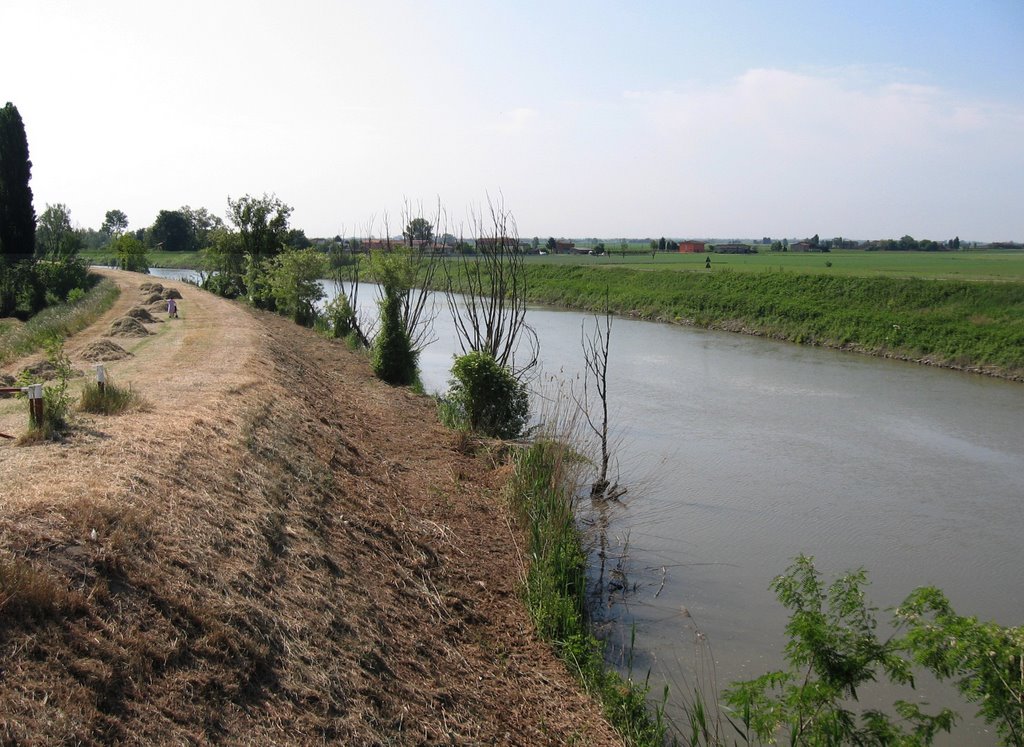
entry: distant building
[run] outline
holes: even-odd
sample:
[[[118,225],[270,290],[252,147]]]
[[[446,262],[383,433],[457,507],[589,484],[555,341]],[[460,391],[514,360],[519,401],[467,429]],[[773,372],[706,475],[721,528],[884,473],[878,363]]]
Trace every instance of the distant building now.
[[[678,253],[703,253],[705,250],[705,243],[701,241],[683,240],[678,243]]]
[[[555,253],[571,253],[575,251],[575,241],[560,239],[556,240],[555,249]]]
[[[724,243],[711,246],[714,253],[722,254],[743,254],[756,253],[756,249],[750,245],[742,243]]]
[[[789,251],[794,252],[813,252],[819,250],[807,241],[800,241],[789,245]]]

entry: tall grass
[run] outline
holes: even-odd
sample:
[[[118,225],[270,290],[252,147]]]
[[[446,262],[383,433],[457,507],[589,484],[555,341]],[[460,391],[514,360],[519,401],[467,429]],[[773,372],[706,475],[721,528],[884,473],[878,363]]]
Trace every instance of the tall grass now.
[[[56,336],[65,338],[87,327],[112,306],[120,291],[114,282],[103,278],[78,301],[48,307],[21,325],[3,326],[0,330],[0,365],[43,348],[47,341]]]
[[[148,404],[140,395],[129,386],[125,387],[119,386],[109,376],[102,390],[97,382],[86,384],[82,390],[79,403],[79,410],[95,414],[112,415],[135,409],[146,409]]]
[[[648,684],[624,677],[606,664],[603,644],[590,633],[586,601],[586,575],[587,557],[575,519],[574,502],[575,486],[570,466],[574,460],[567,446],[554,440],[539,440],[519,456],[510,486],[511,503],[527,536],[527,549],[531,561],[526,572],[525,587],[526,604],[541,638],[549,642],[586,689],[602,704],[605,715],[630,745],[662,745],[667,734],[662,708],[650,709],[647,702]]]

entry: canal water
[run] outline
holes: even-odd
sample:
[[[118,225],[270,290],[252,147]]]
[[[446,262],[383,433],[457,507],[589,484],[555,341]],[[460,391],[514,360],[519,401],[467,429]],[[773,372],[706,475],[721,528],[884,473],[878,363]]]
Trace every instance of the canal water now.
[[[811,555],[827,580],[848,569],[864,566],[871,581],[868,592],[882,619],[916,587],[933,584],[944,590],[957,612],[1012,626],[1024,622],[1024,384],[728,333],[616,318],[612,325],[609,397],[618,479],[629,491],[609,512],[606,575],[599,613],[624,665],[630,659],[635,676],[651,671],[655,693],[665,681],[675,691],[751,678],[781,665],[786,614],[768,587],[799,553]],[[531,308],[527,319],[539,337],[542,369],[536,383],[550,395],[553,380],[572,382],[584,369],[580,327],[595,320],[578,312]],[[422,377],[427,391],[443,391],[457,346],[447,306],[437,297],[433,343],[421,354]],[[883,695],[952,706],[965,717],[976,710],[945,688],[923,680],[916,692]],[[994,744],[994,737],[975,723],[965,723],[949,743]],[[360,306],[370,310],[375,295],[370,287],[361,293]]]

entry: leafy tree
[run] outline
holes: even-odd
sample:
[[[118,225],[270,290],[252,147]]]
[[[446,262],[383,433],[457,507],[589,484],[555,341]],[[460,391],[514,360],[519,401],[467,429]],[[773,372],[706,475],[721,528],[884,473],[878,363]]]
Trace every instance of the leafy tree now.
[[[29,158],[27,139],[22,119],[16,107],[8,101],[6,106],[0,110],[0,263],[11,263],[32,258],[34,254],[35,238],[35,217],[32,191],[29,185],[32,164]],[[4,315],[4,301],[0,297],[0,316]]]
[[[409,223],[403,232],[403,237],[408,241],[418,240],[430,242],[433,238],[433,227],[426,218],[420,217],[414,217]]]
[[[679,246],[677,242],[673,240],[666,240],[666,250],[671,253],[678,253]]]
[[[923,713],[917,705],[898,700],[894,706],[903,723],[895,722],[879,710],[866,710],[858,717],[849,707],[857,698],[858,690],[883,674],[895,684],[913,686],[910,663],[900,655],[904,645],[894,637],[883,641],[877,637],[875,610],[867,605],[863,589],[867,582],[864,569],[847,573],[826,588],[810,557],[799,555],[785,573],[771,583],[781,603],[792,612],[786,630],[789,641],[784,649],[789,670],[771,672],[751,681],[736,683],[726,690],[725,700],[735,713],[742,714],[742,724],[760,740],[772,743],[787,734],[790,745],[886,744],[930,745],[938,731],[950,731],[957,717],[947,708],[933,716]]]
[[[228,197],[229,212],[228,217],[239,232],[243,252],[257,263],[278,254],[284,246],[288,228],[288,224],[292,209],[275,196],[265,194],[261,197],[244,196],[235,201]]]
[[[536,236],[531,239],[531,247],[534,252],[538,251],[540,243],[539,237]]]
[[[122,234],[111,245],[116,254],[119,269],[148,274],[149,270],[149,260],[146,248],[142,241],[131,234]]]
[[[955,613],[945,595],[935,587],[923,587],[914,591],[895,612],[898,625],[908,631],[906,637],[909,650],[918,663],[927,667],[941,680],[954,679],[957,688],[966,699],[979,705],[978,714],[989,724],[994,724],[1004,744],[1024,745],[1024,627],[1004,628],[994,623],[983,623],[972,617],[964,617]]]
[[[820,239],[818,234],[815,234],[809,241],[810,247],[816,249],[819,247]]]
[[[306,249],[312,246],[312,242],[307,237],[302,229],[290,229],[285,236],[285,242],[286,246],[296,249]]]
[[[953,241],[953,246],[954,250],[959,250],[961,245],[961,244],[960,240],[958,236],[956,236]]]
[[[910,251],[918,249],[918,242],[911,235],[903,235],[898,242],[898,249],[904,251]]]
[[[79,234],[71,224],[70,211],[62,202],[54,205],[48,205],[39,219],[36,231],[36,253],[39,258],[55,261],[75,259],[82,243]]]
[[[213,232],[224,227],[224,222],[220,217],[211,213],[205,208],[192,208],[186,204],[178,210],[186,219],[190,225],[195,247],[200,249],[208,247],[212,239]]]
[[[126,214],[122,211],[118,209],[113,209],[106,212],[104,220],[99,230],[113,238],[119,237],[128,228],[128,219]]]
[[[203,267],[207,273],[202,283],[202,288],[227,298],[236,298],[245,294],[244,272],[246,264],[241,237],[238,233],[230,231],[223,227],[211,231],[208,247],[203,252]]]
[[[666,251],[666,239],[663,237],[661,237],[658,242],[658,249],[661,253]]]
[[[416,380],[418,355],[413,349],[409,334],[402,320],[402,301],[398,293],[388,293],[379,301],[380,313],[380,328],[371,348],[371,365],[377,377],[392,385],[405,386],[412,384]]]
[[[191,224],[187,217],[179,211],[161,210],[150,230],[150,246],[159,247],[166,251],[193,251],[196,247],[196,238]]]
[[[318,281],[325,273],[325,257],[314,249],[285,250],[269,262],[268,280],[278,313],[289,317],[296,323],[308,327],[312,326],[317,317],[316,303],[325,297],[324,289]]]
[[[546,243],[546,247],[550,253],[554,253],[557,249],[557,240],[553,237],[549,237]]]

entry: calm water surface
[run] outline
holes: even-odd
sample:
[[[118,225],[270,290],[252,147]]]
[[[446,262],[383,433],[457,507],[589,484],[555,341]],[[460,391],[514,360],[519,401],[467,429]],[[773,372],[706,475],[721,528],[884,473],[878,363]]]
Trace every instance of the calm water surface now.
[[[671,680],[674,689],[692,682],[701,665],[714,661],[718,683],[755,676],[780,664],[786,616],[767,587],[798,553],[811,554],[826,577],[863,565],[870,574],[870,598],[880,609],[898,604],[913,588],[933,583],[945,591],[957,611],[1011,626],[1024,622],[1024,388],[1021,384],[738,335],[616,318],[613,324],[609,386],[621,481],[631,490],[614,510],[609,531],[615,549],[629,553],[625,568],[628,592],[602,596],[603,613],[623,641],[635,625],[634,668]],[[539,335],[544,373],[569,380],[582,369],[580,332],[584,314],[532,308],[527,317]],[[436,341],[420,357],[427,391],[443,391],[456,344],[447,310],[440,301],[435,326]],[[944,689],[924,683],[915,697],[954,706],[963,716],[974,712]],[[951,743],[995,743],[969,723]],[[711,647],[694,645],[696,629],[703,632]],[[360,306],[372,304],[373,292],[362,292]]]

